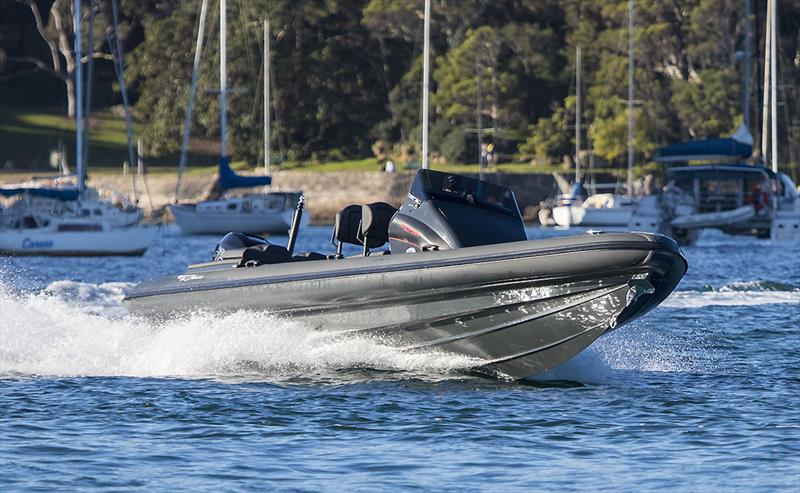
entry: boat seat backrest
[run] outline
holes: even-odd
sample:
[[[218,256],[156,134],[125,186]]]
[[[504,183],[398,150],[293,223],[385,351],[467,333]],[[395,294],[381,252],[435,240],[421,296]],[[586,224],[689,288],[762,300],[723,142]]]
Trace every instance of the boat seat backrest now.
[[[381,246],[388,242],[388,234],[389,224],[397,209],[390,205],[384,202],[378,202],[362,205],[361,233],[361,237],[367,239],[367,246],[370,248],[376,248]]]
[[[353,204],[345,207],[336,213],[334,228],[334,238],[340,243],[346,243],[360,246],[363,245],[360,235],[360,228],[362,216],[362,206]]]

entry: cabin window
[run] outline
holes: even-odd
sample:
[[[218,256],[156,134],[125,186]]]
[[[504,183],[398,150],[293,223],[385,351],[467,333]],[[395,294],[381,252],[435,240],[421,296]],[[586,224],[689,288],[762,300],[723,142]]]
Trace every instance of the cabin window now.
[[[90,216],[90,212],[89,209],[82,209],[81,212],[81,217],[86,217]]]
[[[67,223],[58,225],[57,231],[62,232],[93,232],[103,230],[99,224],[71,224]]]
[[[237,206],[236,205],[235,203],[232,203],[227,206],[228,211],[229,210],[235,210]]]
[[[100,209],[96,208],[92,210],[93,214],[93,215],[98,216],[102,215],[102,211]]]
[[[24,216],[22,220],[22,227],[25,228],[38,228],[38,224],[33,216]]]

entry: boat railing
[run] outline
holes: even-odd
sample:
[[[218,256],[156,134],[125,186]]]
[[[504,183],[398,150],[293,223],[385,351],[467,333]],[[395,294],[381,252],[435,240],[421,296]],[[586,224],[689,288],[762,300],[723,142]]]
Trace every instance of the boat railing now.
[[[742,205],[740,202],[740,195],[736,193],[704,192],[701,191],[699,195],[699,211],[704,212],[730,210],[736,209]]]

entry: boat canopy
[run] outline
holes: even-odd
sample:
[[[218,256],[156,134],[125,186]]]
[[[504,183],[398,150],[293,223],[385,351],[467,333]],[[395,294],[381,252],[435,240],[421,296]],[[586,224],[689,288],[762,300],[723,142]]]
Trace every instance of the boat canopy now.
[[[752,144],[741,142],[733,138],[728,137],[685,142],[675,144],[659,149],[658,154],[655,158],[657,162],[666,163],[719,160],[729,159],[733,157],[747,158],[751,156],[753,149]]]
[[[222,156],[219,162],[219,183],[222,191],[235,188],[241,188],[261,186],[271,185],[271,176],[244,176],[236,174],[229,166],[228,157]]]
[[[769,169],[762,166],[742,164],[724,164],[720,165],[701,165],[678,167],[674,167],[667,170],[667,176],[672,179],[677,179],[680,177],[687,177],[706,179],[728,179],[741,177],[745,177],[749,175],[758,175],[763,178],[774,178],[775,174]]]
[[[0,196],[9,197],[20,195],[27,195],[39,197],[52,198],[67,201],[77,200],[80,194],[79,190],[76,188],[56,188],[34,187],[8,187],[6,188],[0,188]]]

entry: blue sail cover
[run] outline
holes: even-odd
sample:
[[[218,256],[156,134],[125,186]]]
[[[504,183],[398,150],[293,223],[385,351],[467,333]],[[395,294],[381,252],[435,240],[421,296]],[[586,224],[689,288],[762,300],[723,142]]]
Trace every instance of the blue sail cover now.
[[[676,162],[703,161],[718,160],[736,158],[747,158],[751,156],[753,149],[752,145],[738,141],[732,138],[717,138],[679,143],[664,147],[659,150],[655,160],[664,163]]]
[[[221,156],[219,163],[219,184],[222,191],[234,188],[241,188],[271,185],[271,176],[242,176],[237,174],[230,168],[227,156]]]
[[[0,188],[0,196],[9,197],[26,194],[32,196],[58,199],[64,201],[68,201],[77,200],[80,194],[79,190],[76,188],[56,188],[34,187],[13,187],[11,188]]]

